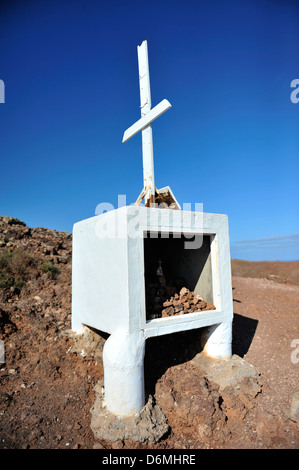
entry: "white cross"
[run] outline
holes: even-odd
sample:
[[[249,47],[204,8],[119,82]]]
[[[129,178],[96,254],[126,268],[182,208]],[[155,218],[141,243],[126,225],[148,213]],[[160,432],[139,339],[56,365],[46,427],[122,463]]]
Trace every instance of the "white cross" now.
[[[152,128],[151,123],[158,117],[170,108],[171,104],[165,99],[161,101],[158,105],[151,109],[151,98],[150,85],[147,41],[143,41],[141,45],[137,46],[139,74],[141,113],[141,118],[134,124],[124,132],[122,143],[125,142],[142,130],[142,145],[143,165],[144,187],[138,200],[145,198],[145,205],[147,206],[155,202],[155,191],[154,170],[153,149]]]

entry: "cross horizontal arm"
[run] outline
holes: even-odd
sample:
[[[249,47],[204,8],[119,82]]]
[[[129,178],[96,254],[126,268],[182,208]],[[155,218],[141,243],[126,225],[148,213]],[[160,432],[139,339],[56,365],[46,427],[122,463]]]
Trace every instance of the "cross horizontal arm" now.
[[[169,109],[172,107],[168,100],[164,99],[157,105],[153,108],[144,116],[140,119],[124,132],[123,138],[122,142],[125,142],[135,135],[141,130],[142,130],[146,127],[153,121]]]

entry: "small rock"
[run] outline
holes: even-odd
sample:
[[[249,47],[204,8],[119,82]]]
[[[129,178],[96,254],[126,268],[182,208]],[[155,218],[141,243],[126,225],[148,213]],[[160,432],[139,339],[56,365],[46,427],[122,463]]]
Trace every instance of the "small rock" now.
[[[175,306],[174,311],[176,313],[180,312],[180,311],[184,310],[184,308],[183,304],[179,303],[181,304]]]
[[[29,414],[28,418],[27,419],[28,424],[32,425],[30,426],[35,426],[43,421],[43,418],[40,416],[33,413],[34,414]]]
[[[20,421],[24,421],[29,414],[29,412],[24,410],[21,412],[20,419]]]
[[[205,301],[201,300],[197,305],[197,308],[200,308],[202,310],[206,308],[207,304]]]
[[[279,419],[271,413],[267,411],[261,411],[258,416],[256,428],[256,432],[258,437],[262,439],[272,439],[276,437],[278,432],[279,426]]]
[[[291,404],[288,417],[299,425],[299,391],[298,391],[294,393],[292,397]]]
[[[104,396],[102,390],[103,381],[99,381],[94,389],[96,393],[96,401],[90,411],[92,415],[91,424],[91,428],[94,434],[94,438],[97,439],[111,442],[122,441],[126,439],[131,439],[138,442],[143,442],[147,440],[156,443],[168,432],[169,428],[166,417],[163,413],[162,408],[154,402],[151,395],[147,402],[140,412],[132,416],[120,418],[108,411],[106,407],[103,407],[103,402]]]
[[[43,435],[43,433],[41,429],[39,428],[34,428],[31,432],[28,437],[28,441],[31,442],[37,439]]]
[[[26,224],[18,219],[10,216],[2,216],[1,219],[1,221],[9,225],[19,225],[26,226]]]
[[[93,446],[93,449],[105,449],[103,445],[99,442],[95,442]]]
[[[185,287],[183,287],[180,291],[180,296],[181,298],[188,295],[189,291],[190,290]]]
[[[175,311],[175,309],[171,306],[169,307],[168,307],[164,309],[163,309],[161,313],[162,317],[169,316],[173,315]]]
[[[195,294],[194,298],[200,300],[200,301],[204,300],[202,296],[198,294]]]
[[[207,310],[215,310],[215,306],[213,304],[209,304],[204,308]]]

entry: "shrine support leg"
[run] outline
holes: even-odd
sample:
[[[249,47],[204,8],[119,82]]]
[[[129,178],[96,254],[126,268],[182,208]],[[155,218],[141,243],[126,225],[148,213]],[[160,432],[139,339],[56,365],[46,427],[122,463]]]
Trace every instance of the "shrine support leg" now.
[[[232,354],[232,320],[228,320],[226,321],[209,327],[203,332],[202,337],[202,345],[204,348],[204,350],[209,356],[217,358],[231,358]]]
[[[141,410],[145,403],[144,380],[144,366],[145,340],[141,332],[131,333],[121,330],[112,333],[106,342],[103,351],[104,377],[105,402],[109,411],[116,415],[123,416],[129,416],[133,415]]]

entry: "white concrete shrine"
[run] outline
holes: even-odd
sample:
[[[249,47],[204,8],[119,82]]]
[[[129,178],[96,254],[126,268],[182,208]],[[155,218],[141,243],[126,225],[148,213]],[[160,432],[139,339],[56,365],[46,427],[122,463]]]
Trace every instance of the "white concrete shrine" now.
[[[144,363],[145,341],[149,337],[206,327],[204,337],[206,353],[214,357],[231,358],[232,324],[233,313],[228,220],[227,215],[179,210],[162,209],[136,205],[119,208],[76,223],[73,230],[72,329],[78,333],[86,325],[110,334],[103,349],[105,401],[109,410],[116,415],[129,416],[139,412],[145,404],[144,383]],[[186,279],[186,287],[203,296],[208,303],[213,303],[216,309],[209,311],[201,311],[164,318],[149,319],[146,310],[146,285],[148,264],[156,265],[162,259],[163,270],[170,276],[180,276]],[[126,132],[128,137],[143,129],[147,130],[144,140],[152,144],[150,124],[152,118],[158,116],[161,110],[169,107],[162,100],[160,108],[151,115],[144,116]],[[144,160],[146,168],[148,159],[150,170],[144,172],[144,194],[149,202],[154,195],[153,177],[152,151],[145,150]]]

